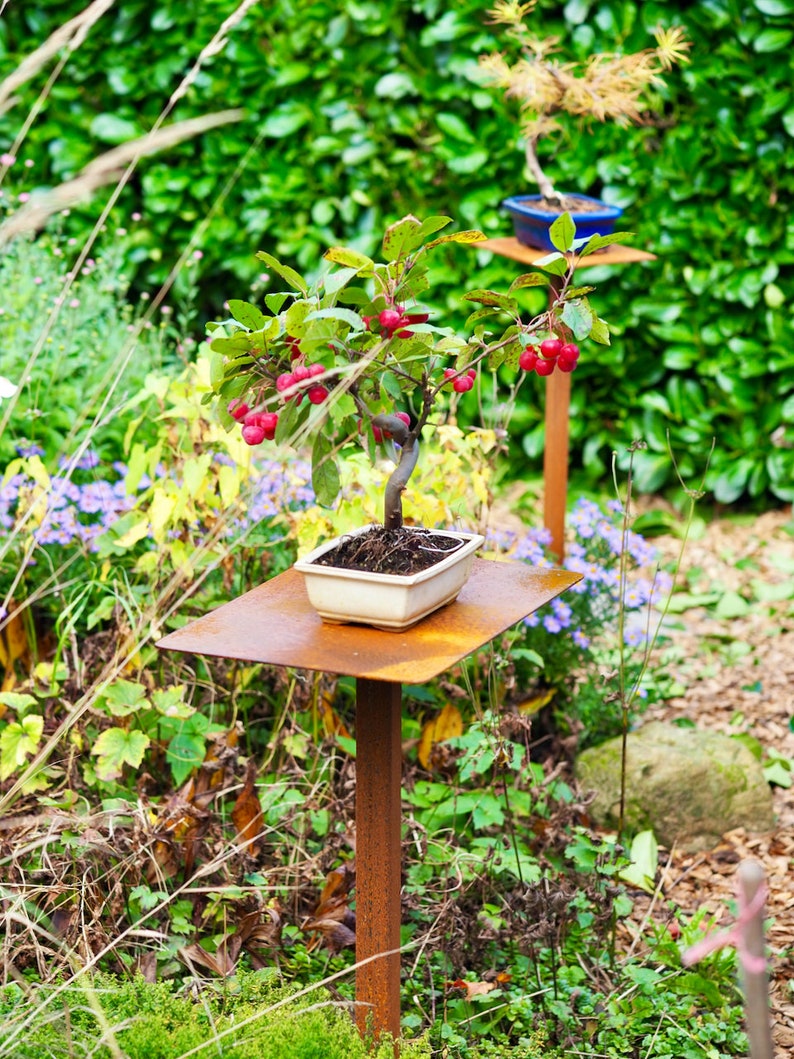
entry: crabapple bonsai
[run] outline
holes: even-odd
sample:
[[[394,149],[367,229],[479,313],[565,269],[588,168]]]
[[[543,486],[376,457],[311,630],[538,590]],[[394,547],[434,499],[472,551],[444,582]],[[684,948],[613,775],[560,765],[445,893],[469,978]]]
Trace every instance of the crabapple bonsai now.
[[[388,530],[402,527],[402,493],[419,458],[421,432],[439,422],[445,404],[453,403],[474,387],[480,372],[545,375],[575,369],[581,340],[609,343],[608,327],[596,314],[587,296],[592,289],[572,286],[575,263],[569,250],[581,257],[610,243],[600,236],[578,241],[571,217],[563,213],[552,229],[557,249],[512,283],[507,294],[479,288],[463,293],[463,299],[478,306],[468,319],[469,333],[462,335],[436,321],[424,303],[430,291],[428,259],[437,247],[451,243],[475,245],[486,237],[476,230],[439,234],[452,221],[445,217],[404,217],[386,229],[382,244],[381,263],[354,249],[335,245],[324,254],[325,264],[311,281],[264,251],[257,255],[286,288],[265,296],[263,308],[242,300],[229,300],[230,319],[209,324],[212,390],[203,401],[216,401],[227,429],[240,428],[248,445],[269,441],[312,446],[312,484],[319,503],[331,507],[340,489],[338,462],[348,445],[364,446],[374,458],[379,443],[389,440],[399,451],[398,464],[386,486],[384,524]],[[554,295],[546,310],[525,320],[520,301],[524,288],[547,286]]]

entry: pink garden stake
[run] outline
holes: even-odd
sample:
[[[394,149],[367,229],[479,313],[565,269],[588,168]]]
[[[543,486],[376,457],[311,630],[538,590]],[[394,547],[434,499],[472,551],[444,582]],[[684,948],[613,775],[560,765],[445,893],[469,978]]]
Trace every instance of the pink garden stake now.
[[[740,865],[737,875],[738,918],[732,927],[709,936],[683,953],[682,962],[688,967],[712,952],[729,945],[735,947],[739,956],[742,986],[745,999],[745,1020],[750,1049],[750,1059],[774,1059],[769,1012],[767,969],[764,951],[764,933],[763,924],[764,904],[767,892],[763,869],[756,860],[747,860]]]

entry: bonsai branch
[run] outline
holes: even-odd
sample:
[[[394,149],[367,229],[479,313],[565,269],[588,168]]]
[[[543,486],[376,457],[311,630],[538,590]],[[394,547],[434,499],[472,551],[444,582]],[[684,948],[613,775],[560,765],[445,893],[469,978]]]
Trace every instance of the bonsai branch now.
[[[417,435],[407,427],[403,420],[394,415],[380,414],[371,419],[373,426],[378,428],[384,435],[392,438],[402,448],[398,465],[391,475],[386,485],[384,505],[384,525],[386,529],[399,529],[403,525],[402,502],[402,493],[418,461],[419,448]]]

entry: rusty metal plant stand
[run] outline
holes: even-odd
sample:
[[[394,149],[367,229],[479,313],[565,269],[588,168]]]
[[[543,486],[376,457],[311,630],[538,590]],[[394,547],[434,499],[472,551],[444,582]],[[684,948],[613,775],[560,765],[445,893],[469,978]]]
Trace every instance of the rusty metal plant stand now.
[[[434,678],[576,583],[582,576],[565,570],[532,568],[522,563],[476,559],[471,577],[455,601],[404,632],[385,632],[357,625],[325,625],[309,605],[301,575],[292,569],[161,639],[158,648],[356,677],[356,959],[363,962],[356,972],[357,1017],[360,1029],[400,1036],[401,759],[401,683],[419,684]]]
[[[544,525],[551,535],[551,549],[561,562],[564,557],[564,535],[567,498],[569,441],[569,413],[572,375],[555,370],[546,380],[545,434],[544,447]],[[656,259],[653,253],[617,244],[587,256],[577,263],[577,268],[622,264]],[[531,265],[548,255],[548,251],[531,248],[520,243],[515,237],[487,239],[476,246],[527,265]],[[555,297],[552,290],[549,301]]]

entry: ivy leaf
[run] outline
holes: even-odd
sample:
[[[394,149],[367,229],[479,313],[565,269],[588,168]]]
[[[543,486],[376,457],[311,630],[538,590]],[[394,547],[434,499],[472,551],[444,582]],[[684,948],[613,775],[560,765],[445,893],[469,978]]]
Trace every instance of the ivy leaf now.
[[[24,764],[28,756],[34,754],[38,747],[43,730],[44,719],[41,715],[29,714],[20,721],[11,723],[6,726],[0,736],[0,780],[6,780],[16,769]]]
[[[304,296],[308,295],[308,287],[302,276],[295,270],[288,266],[283,264],[270,254],[264,251],[258,251],[256,257],[264,262],[274,271],[289,283],[293,290],[299,290]]]
[[[145,751],[150,744],[150,738],[144,733],[137,730],[130,731],[117,727],[107,729],[101,733],[91,749],[91,754],[97,756],[97,777],[102,780],[111,780],[121,776],[125,763],[136,769],[141,765]]]
[[[267,319],[261,311],[254,305],[246,301],[238,299],[230,299],[228,303],[230,311],[234,319],[252,331],[260,330],[265,326]]]
[[[576,234],[576,227],[569,213],[566,212],[557,217],[550,227],[549,232],[549,238],[553,246],[560,251],[564,253],[570,250],[574,241]]]
[[[318,504],[325,507],[331,507],[336,499],[340,488],[340,478],[338,468],[333,458],[333,445],[331,441],[324,433],[320,432],[316,437],[312,452],[312,484]]]

